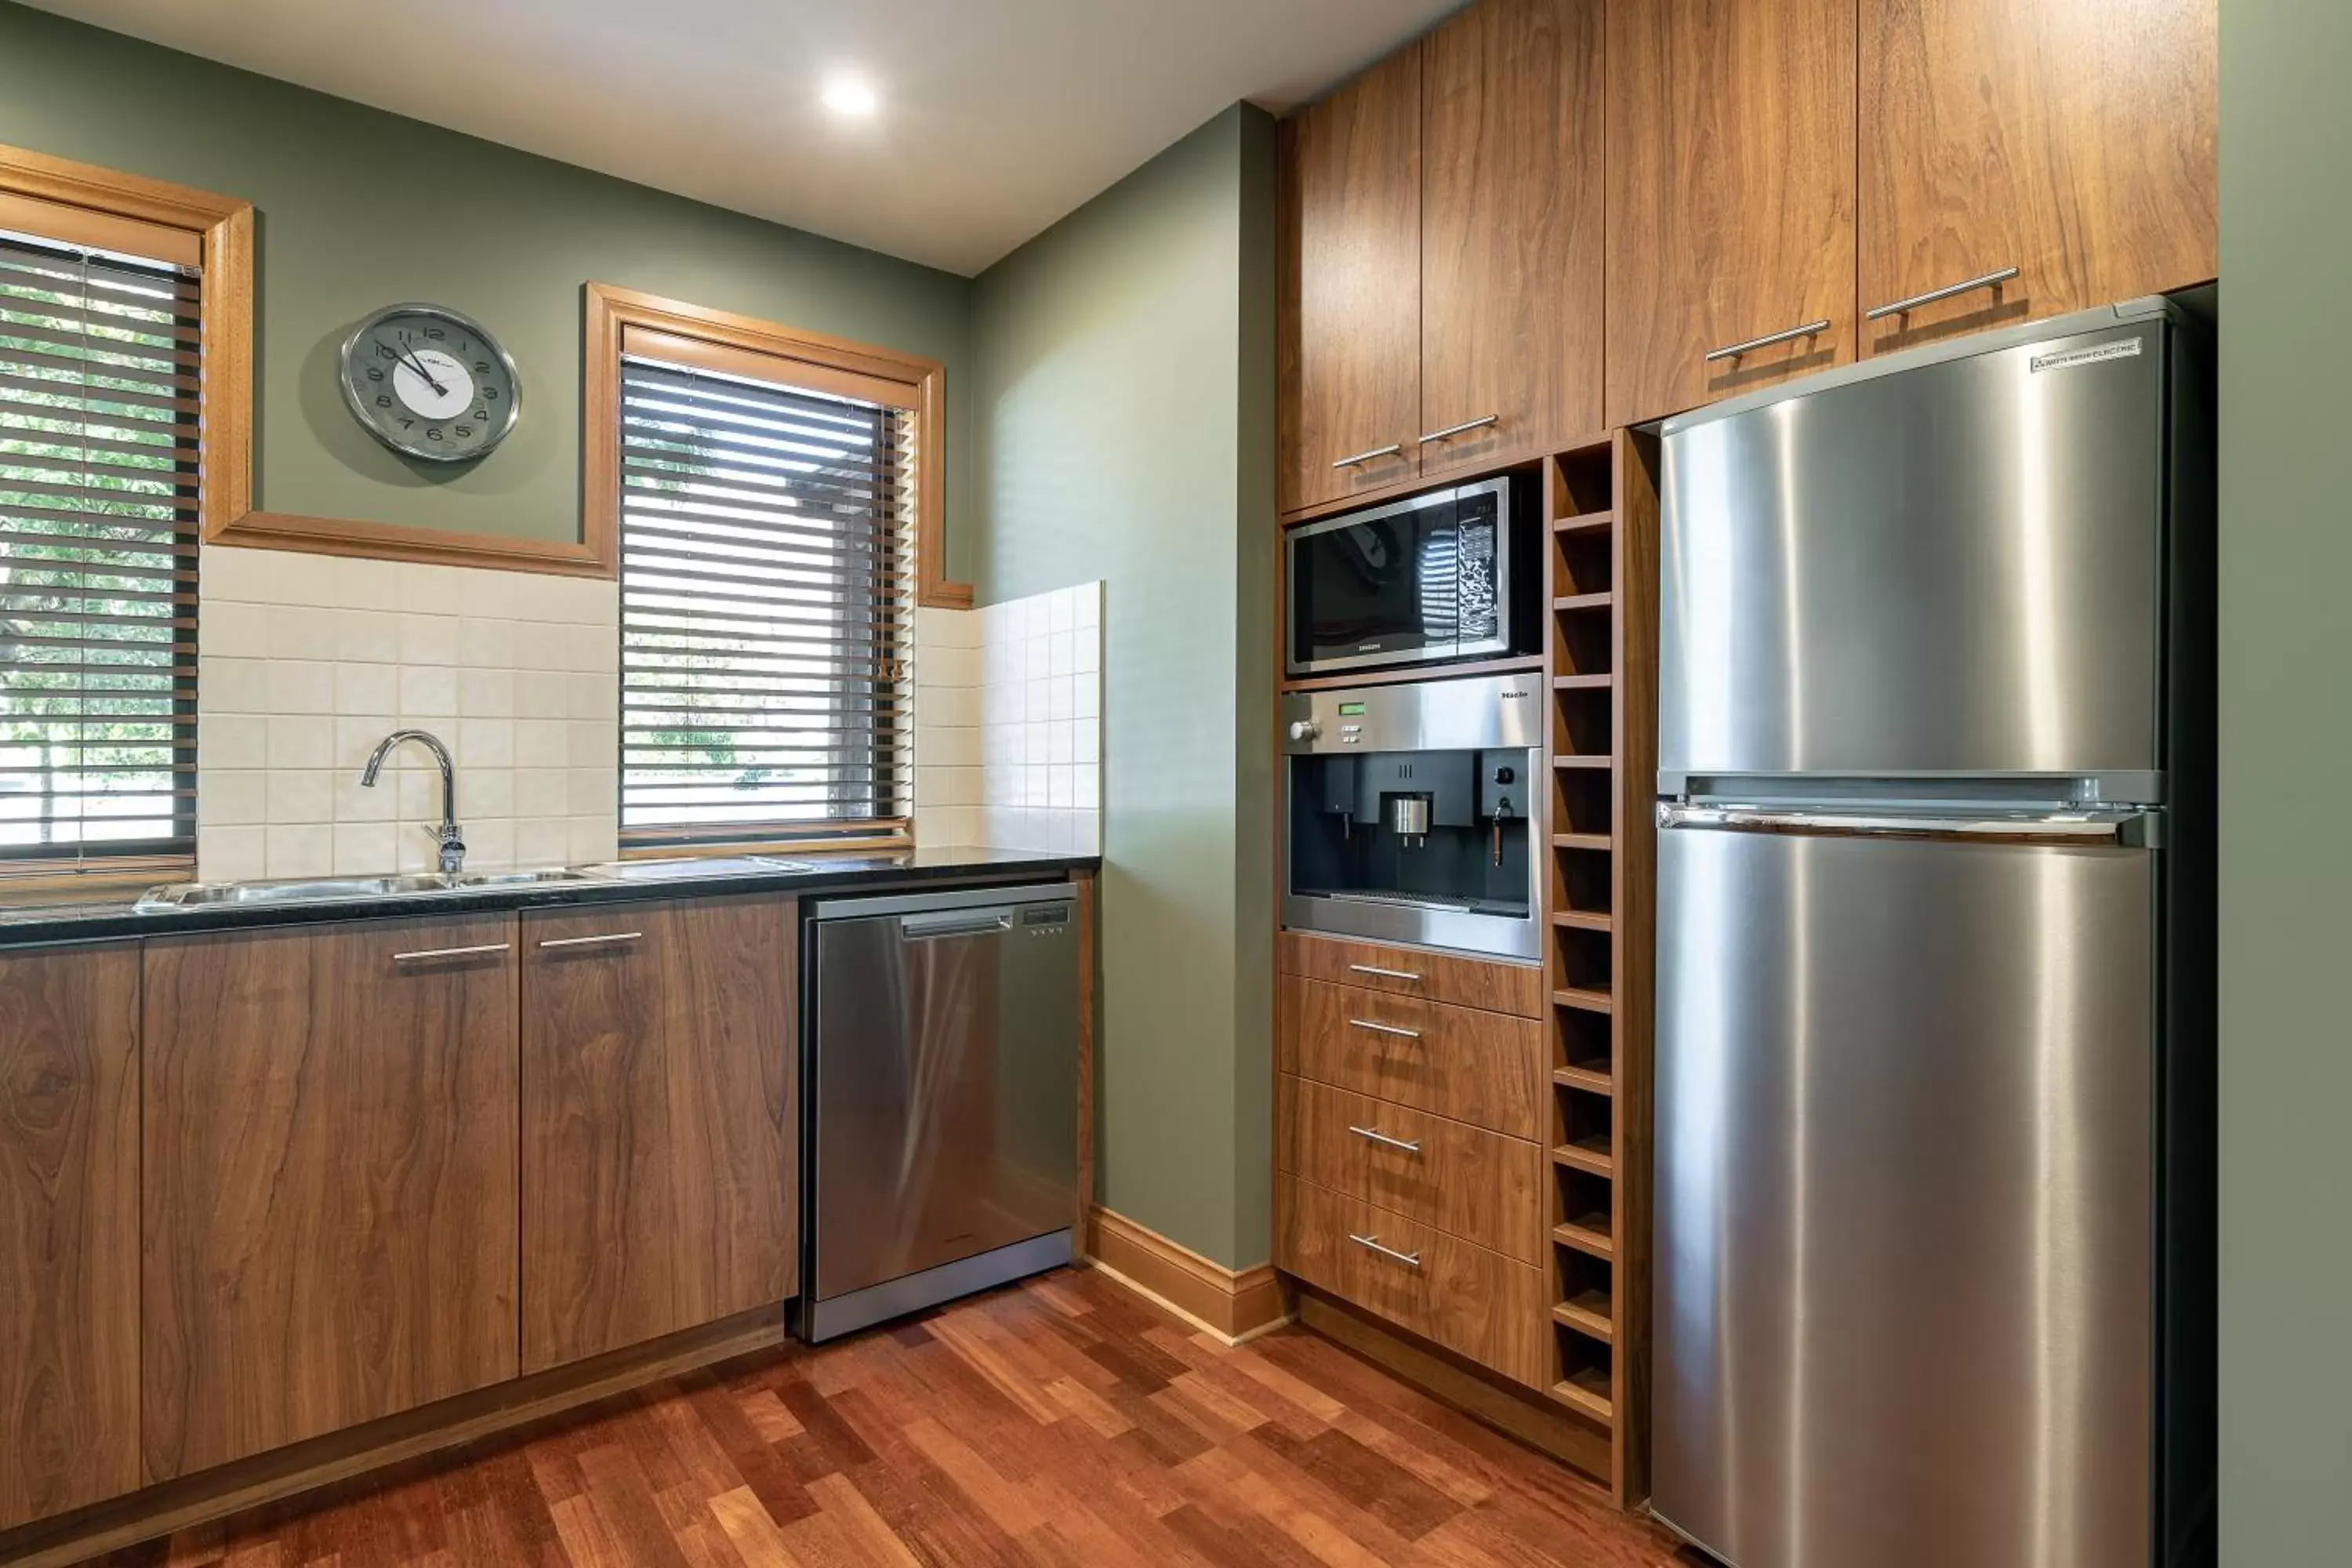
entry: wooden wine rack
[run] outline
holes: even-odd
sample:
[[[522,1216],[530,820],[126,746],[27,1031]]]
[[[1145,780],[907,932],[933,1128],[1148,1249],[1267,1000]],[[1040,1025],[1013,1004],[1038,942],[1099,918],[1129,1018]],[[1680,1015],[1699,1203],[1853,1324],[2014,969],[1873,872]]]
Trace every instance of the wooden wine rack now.
[[[1550,1139],[1551,1337],[1557,1359],[1552,1397],[1611,1434],[1611,1489],[1620,1507],[1637,1505],[1648,1493],[1651,1052],[1654,934],[1654,826],[1658,559],[1656,447],[1652,438],[1620,430],[1603,441],[1545,459],[1542,474],[1549,790],[1546,984],[1551,1001],[1553,1123]]]

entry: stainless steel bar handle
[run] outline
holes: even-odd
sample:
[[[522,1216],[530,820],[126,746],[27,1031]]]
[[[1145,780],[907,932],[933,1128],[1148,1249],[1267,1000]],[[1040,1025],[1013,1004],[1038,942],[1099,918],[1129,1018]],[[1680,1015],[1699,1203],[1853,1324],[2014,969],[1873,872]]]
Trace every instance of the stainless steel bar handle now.
[[[2074,812],[2010,817],[1970,817],[1897,816],[1813,811],[1777,811],[1750,808],[1690,806],[1661,803],[1656,813],[1660,827],[1701,827],[1746,832],[1922,838],[1954,837],[2011,842],[2053,842],[2063,843],[2142,842],[2153,814],[2134,810]]]
[[[1372,1129],[1350,1124],[1348,1129],[1350,1132],[1384,1145],[1417,1154],[1422,1152],[1422,1144],[1418,1142],[1399,1139]]]
[[[1832,324],[1828,319],[1822,319],[1795,327],[1711,351],[1705,355],[1705,360],[1709,363],[1736,359],[1754,351],[1802,338],[1816,336],[1828,331]]]
[[[434,950],[397,952],[392,955],[394,963],[411,963],[505,952],[511,949],[510,942]]]
[[[1349,1233],[1349,1240],[1376,1253],[1416,1269],[1423,1266],[1420,1253],[1408,1254],[1382,1246],[1376,1237]]]
[[[1331,465],[1336,469],[1357,466],[1379,458],[1402,454],[1402,443],[1392,443],[1339,459]]]
[[[1366,1030],[1416,1040],[1422,1037],[1419,1031],[1364,1019],[1350,1017],[1348,1021],[1351,1026]]]
[[[537,945],[542,949],[569,949],[604,945],[614,945],[640,941],[644,935],[643,931],[628,931],[561,939],[541,940]]]
[[[1869,310],[1865,313],[1865,320],[1874,321],[1906,313],[1913,310],[1982,289],[1996,288],[2019,276],[2020,268],[2013,265],[1991,272]]]
[[[1429,444],[1477,429],[1496,425],[1499,422],[1499,414],[1490,414],[1422,435],[1418,439],[1418,444]]]
[[[1360,963],[1351,963],[1348,966],[1351,972],[1418,983],[1423,978],[1420,973]]]

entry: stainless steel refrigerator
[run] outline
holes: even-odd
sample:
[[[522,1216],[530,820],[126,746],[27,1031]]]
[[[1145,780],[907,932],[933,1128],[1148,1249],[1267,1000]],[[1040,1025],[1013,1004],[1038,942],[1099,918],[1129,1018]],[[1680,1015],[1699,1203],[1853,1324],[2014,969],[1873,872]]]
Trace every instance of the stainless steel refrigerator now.
[[[1664,1522],[1738,1568],[2138,1568],[2210,1559],[2212,1502],[2211,491],[2206,333],[2171,302],[2149,300],[1913,351],[1675,418],[1664,424],[1653,1509]]]

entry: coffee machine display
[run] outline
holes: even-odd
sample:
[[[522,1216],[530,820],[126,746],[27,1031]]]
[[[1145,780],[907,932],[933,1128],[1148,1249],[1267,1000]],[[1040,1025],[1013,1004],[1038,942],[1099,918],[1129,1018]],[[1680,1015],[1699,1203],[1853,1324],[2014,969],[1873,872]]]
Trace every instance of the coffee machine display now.
[[[1296,694],[1286,699],[1287,797],[1284,920],[1293,929],[1532,959],[1540,955],[1538,873],[1530,806],[1541,761],[1539,678],[1516,675]]]

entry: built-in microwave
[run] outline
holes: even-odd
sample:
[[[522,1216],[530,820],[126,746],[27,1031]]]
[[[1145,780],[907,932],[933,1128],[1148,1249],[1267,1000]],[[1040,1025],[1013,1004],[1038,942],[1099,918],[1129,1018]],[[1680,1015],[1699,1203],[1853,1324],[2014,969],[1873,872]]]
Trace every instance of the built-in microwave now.
[[[1539,651],[1539,565],[1535,554],[1534,483],[1528,476],[1507,475],[1292,527],[1286,537],[1285,669],[1293,676],[1406,663],[1500,657]]]

